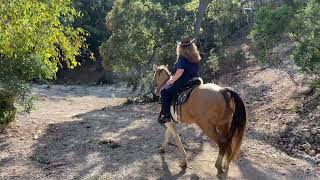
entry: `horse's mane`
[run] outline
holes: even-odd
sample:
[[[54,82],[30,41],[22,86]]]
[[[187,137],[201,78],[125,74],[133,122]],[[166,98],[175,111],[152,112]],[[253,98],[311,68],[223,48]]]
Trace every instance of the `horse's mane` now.
[[[157,71],[160,72],[162,70],[164,70],[169,76],[171,74],[167,67],[163,65],[157,67]]]

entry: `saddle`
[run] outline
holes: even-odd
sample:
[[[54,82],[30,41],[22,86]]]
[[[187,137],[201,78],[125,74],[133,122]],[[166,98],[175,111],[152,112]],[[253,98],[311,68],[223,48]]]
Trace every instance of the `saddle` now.
[[[191,94],[194,89],[203,83],[203,81],[201,77],[197,77],[193,78],[186,83],[183,88],[179,89],[176,95],[177,96],[174,96],[172,103],[171,103],[174,108],[174,112],[180,114],[181,110],[181,105],[185,103],[187,101]],[[158,122],[161,124],[165,123],[167,122],[163,122],[161,118],[163,113],[163,110],[161,110],[161,111],[158,118]],[[173,120],[177,123],[177,119],[171,118]]]
[[[178,91],[176,96],[175,96],[173,101],[173,105],[175,105],[175,106],[184,104],[188,99],[191,94],[192,91],[197,87],[203,83],[203,81],[201,77],[195,77],[188,81],[183,88]]]

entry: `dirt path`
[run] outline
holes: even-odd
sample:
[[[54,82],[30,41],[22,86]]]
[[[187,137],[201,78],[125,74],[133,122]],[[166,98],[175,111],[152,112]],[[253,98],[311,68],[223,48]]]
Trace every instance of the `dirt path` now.
[[[211,144],[196,126],[179,125],[179,130],[187,152],[190,166],[183,172],[179,167],[179,156],[175,146],[169,145],[168,153],[162,156],[158,153],[158,148],[163,136],[163,128],[155,120],[159,108],[157,104],[137,105],[124,106],[125,97],[131,94],[125,87],[119,85],[109,86],[55,86],[49,88],[45,86],[34,86],[33,91],[39,98],[37,110],[26,116],[22,116],[4,132],[0,133],[0,179],[194,179],[215,179],[216,170],[214,164],[217,153],[217,147]],[[250,126],[243,147],[243,152],[240,159],[230,167],[228,179],[319,179],[319,168],[301,159],[292,158],[265,140],[263,134],[252,133]]]

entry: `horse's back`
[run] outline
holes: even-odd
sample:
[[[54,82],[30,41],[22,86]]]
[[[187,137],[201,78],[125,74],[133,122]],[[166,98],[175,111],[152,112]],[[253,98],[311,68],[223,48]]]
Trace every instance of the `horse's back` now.
[[[197,88],[202,89],[207,89],[214,92],[221,92],[219,91],[223,89],[224,88],[216,84],[212,83],[205,83],[207,84],[202,84]]]
[[[203,84],[194,89],[185,105],[184,106],[184,111],[190,115],[190,119],[194,119],[196,122],[196,119],[201,118],[208,119],[221,119],[224,115],[224,114],[226,107],[225,100],[223,95],[221,91],[223,88],[215,84],[211,83],[206,83],[208,84]]]
[[[222,93],[220,92],[224,89],[222,87],[216,84],[212,83],[207,83],[199,86],[194,90],[193,95],[196,97],[194,98],[199,98],[203,101],[209,101],[215,104],[219,104],[223,102],[224,102],[224,97]]]

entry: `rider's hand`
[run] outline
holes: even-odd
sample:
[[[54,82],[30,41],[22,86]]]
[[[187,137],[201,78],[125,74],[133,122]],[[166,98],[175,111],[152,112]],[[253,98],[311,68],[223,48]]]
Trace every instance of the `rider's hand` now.
[[[174,83],[173,77],[171,75],[170,78],[167,82],[167,83],[165,84],[170,85]]]

